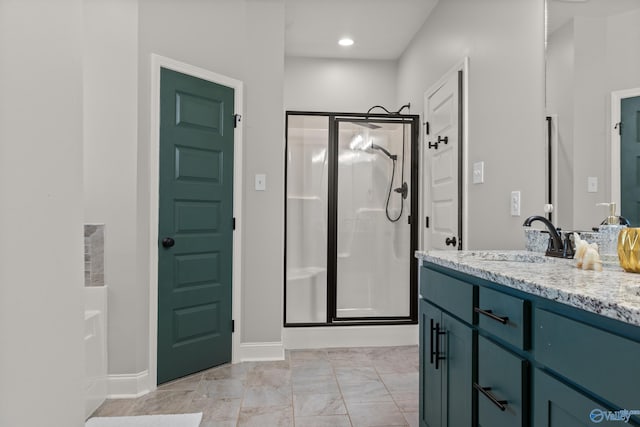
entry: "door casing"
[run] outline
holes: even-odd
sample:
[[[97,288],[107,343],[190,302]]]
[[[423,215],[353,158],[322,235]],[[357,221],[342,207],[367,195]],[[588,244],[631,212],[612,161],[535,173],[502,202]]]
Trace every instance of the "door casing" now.
[[[151,54],[151,98],[149,176],[149,240],[148,244],[149,264],[149,387],[150,392],[157,388],[158,278],[159,171],[160,119],[160,68],[169,69],[234,89],[235,114],[242,116],[243,106],[243,85],[241,81],[218,74],[211,71],[155,54]],[[242,189],[243,129],[241,119],[234,131],[233,215],[236,220],[236,227],[233,236],[232,295],[232,317],[235,322],[235,329],[232,338],[232,364],[239,361],[240,340],[242,328],[241,319],[241,282],[242,202]]]

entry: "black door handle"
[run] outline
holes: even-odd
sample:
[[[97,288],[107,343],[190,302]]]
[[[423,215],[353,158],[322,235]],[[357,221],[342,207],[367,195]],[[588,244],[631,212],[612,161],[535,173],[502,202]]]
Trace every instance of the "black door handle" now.
[[[457,242],[457,240],[455,236],[451,238],[446,238],[445,242],[447,246],[450,245],[454,247],[456,246]]]
[[[164,237],[161,242],[163,247],[165,248],[169,248],[175,245],[175,240],[172,238],[168,237]]]

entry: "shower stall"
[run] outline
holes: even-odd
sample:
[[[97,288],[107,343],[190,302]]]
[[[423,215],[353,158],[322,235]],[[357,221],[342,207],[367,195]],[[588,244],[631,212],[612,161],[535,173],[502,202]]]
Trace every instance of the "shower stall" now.
[[[417,248],[418,116],[395,113],[374,114],[287,112],[286,177],[286,224],[285,295],[284,326],[297,326],[417,323],[417,262],[412,254]]]

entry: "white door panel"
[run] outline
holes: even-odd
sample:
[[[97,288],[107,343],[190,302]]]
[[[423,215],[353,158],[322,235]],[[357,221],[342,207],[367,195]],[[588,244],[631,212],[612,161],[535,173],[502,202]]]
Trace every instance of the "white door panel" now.
[[[459,98],[458,73],[451,73],[444,83],[436,89],[425,94],[425,114],[426,120],[429,124],[430,131],[425,142],[424,164],[428,169],[423,175],[425,179],[424,186],[424,214],[430,218],[429,227],[424,229],[423,245],[426,250],[433,249],[441,249],[458,250],[458,245],[447,245],[447,238],[450,242],[455,238],[458,242],[460,238],[458,227],[459,219],[459,168],[458,163],[459,147],[458,123],[459,119]]]

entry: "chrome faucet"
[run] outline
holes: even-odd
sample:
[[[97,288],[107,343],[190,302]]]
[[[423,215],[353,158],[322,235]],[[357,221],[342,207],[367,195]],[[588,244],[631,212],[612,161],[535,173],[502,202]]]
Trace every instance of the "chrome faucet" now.
[[[547,228],[550,235],[549,241],[545,255],[550,256],[564,258],[573,258],[574,254],[574,250],[573,245],[569,236],[571,233],[566,233],[563,239],[559,231],[547,218],[540,216],[531,216],[524,221],[523,226],[530,227],[532,222],[537,221],[544,223]]]

